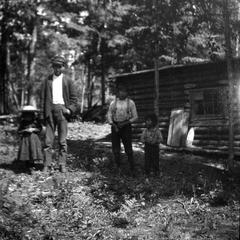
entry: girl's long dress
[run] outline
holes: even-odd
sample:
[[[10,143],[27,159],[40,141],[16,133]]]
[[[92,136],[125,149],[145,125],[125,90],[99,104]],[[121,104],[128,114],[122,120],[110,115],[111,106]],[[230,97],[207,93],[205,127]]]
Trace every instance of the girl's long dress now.
[[[18,156],[18,160],[22,161],[35,160],[42,160],[43,158],[42,151],[41,142],[38,135],[37,134],[33,132],[34,133],[24,133],[21,139]]]
[[[31,160],[32,161],[37,160],[41,160],[43,159],[42,148],[41,142],[39,138],[38,133],[41,129],[41,125],[36,121],[31,121],[31,122],[23,120],[21,123],[18,131],[21,133],[21,137],[18,155],[18,160],[23,161],[27,161]],[[34,129],[32,128],[36,129],[36,131],[28,132],[29,129]]]

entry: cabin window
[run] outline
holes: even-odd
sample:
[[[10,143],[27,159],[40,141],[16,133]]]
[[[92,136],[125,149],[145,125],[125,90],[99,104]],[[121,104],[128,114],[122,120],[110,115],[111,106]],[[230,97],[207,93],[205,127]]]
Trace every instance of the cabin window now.
[[[225,116],[226,104],[226,89],[222,88],[210,88],[212,89],[207,89],[195,90],[190,93],[191,101],[192,113],[192,117],[193,119],[205,117],[223,117]]]

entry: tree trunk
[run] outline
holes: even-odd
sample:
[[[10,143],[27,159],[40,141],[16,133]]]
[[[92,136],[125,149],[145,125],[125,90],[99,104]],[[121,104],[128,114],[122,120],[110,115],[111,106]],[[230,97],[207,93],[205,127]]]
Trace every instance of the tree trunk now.
[[[35,72],[35,65],[36,65],[35,61],[35,57],[37,38],[37,24],[35,21],[34,26],[32,33],[32,37],[31,41],[29,45],[27,61],[28,66],[27,69],[28,69],[27,76],[28,87],[27,90],[28,95],[27,98],[27,103],[30,104],[31,104],[31,100],[34,93],[33,92],[33,87]]]
[[[235,33],[237,34],[236,37],[236,56],[238,59],[239,55],[239,32]]]
[[[85,98],[85,88],[86,90],[85,83],[82,88],[82,93],[81,106],[81,112],[82,114],[84,110]]]
[[[20,108],[20,106],[18,96],[18,92],[17,92],[15,87],[18,86],[18,82],[14,81],[11,80],[11,76],[9,70],[11,71],[13,70],[9,67],[12,66],[10,57],[11,51],[10,47],[8,45],[8,50],[7,65],[9,66],[8,69],[8,76],[9,82],[8,80],[9,86],[9,97],[11,100],[11,104],[12,102],[11,106],[13,109],[14,110],[19,110]]]
[[[21,109],[20,108],[20,105],[18,100],[18,96],[13,83],[11,81],[9,82],[10,86],[10,94],[12,98],[17,110]]]
[[[10,45],[9,41],[6,45],[6,77],[5,75],[6,83],[6,87],[5,92],[6,96],[5,101],[6,108],[8,109],[8,114],[9,112],[9,111],[12,106],[10,106],[10,101],[9,101],[10,99],[9,90],[8,86],[9,88],[10,78],[10,69],[9,69],[11,65],[10,58]]]
[[[155,92],[154,105],[154,111],[157,117],[158,120],[159,118],[159,72],[158,65],[159,67],[158,60],[159,59],[155,58],[154,63],[155,74],[154,83]]]
[[[229,146],[228,144],[229,151],[229,155],[227,164],[227,168],[232,168],[233,164],[234,155],[234,151],[233,144],[234,138],[233,111],[233,92],[234,86],[232,60],[231,39],[230,28],[229,11],[228,0],[224,0],[224,6],[223,4],[224,10],[223,8],[224,16],[225,36],[225,41],[226,45],[225,52],[226,50],[227,68],[227,76],[229,84],[229,116],[228,114],[229,120]]]
[[[91,79],[90,88],[90,100],[89,98],[90,102],[90,106],[92,107],[93,103],[93,95],[94,87],[96,78],[94,75]]]
[[[81,96],[81,107],[80,112],[83,113],[84,109],[85,102],[85,98],[86,82],[86,67],[84,66],[81,71],[81,87],[82,91]]]
[[[100,43],[99,42],[100,46],[99,50],[101,58],[100,60],[101,62],[101,103],[103,107],[105,104],[105,56],[106,48],[106,44],[103,38],[100,37],[99,39]]]
[[[154,11],[155,17],[155,51],[154,56],[155,54],[154,61],[154,68],[155,72],[154,85],[155,94],[154,99],[154,111],[157,117],[158,120],[159,118],[159,44],[158,35],[159,25],[158,27],[159,21],[158,3],[158,1],[156,0],[154,0],[154,7],[155,13]]]
[[[6,114],[8,113],[7,100],[7,92],[6,94],[7,86],[7,78],[6,80],[7,74],[7,51],[8,35],[8,31],[6,23],[7,22],[8,2],[9,1],[4,1],[3,6],[4,4],[2,11],[1,30],[1,36],[0,63],[0,70],[1,68],[0,75],[0,114]]]
[[[101,102],[103,107],[105,104],[105,72],[104,61],[104,57],[103,53],[104,54],[102,50],[101,59]]]
[[[91,98],[92,100],[91,93],[91,63],[90,61],[92,60],[89,60],[88,65],[87,81],[86,87],[87,93],[87,97],[88,109],[90,109],[92,105]]]
[[[21,83],[20,87],[21,91],[21,107],[23,107],[24,106],[26,102],[25,101],[26,83],[26,81],[28,73],[27,64],[28,66],[27,61],[27,57],[24,51],[23,53],[22,51],[21,56],[21,63],[22,63],[21,65],[23,74],[21,76]]]

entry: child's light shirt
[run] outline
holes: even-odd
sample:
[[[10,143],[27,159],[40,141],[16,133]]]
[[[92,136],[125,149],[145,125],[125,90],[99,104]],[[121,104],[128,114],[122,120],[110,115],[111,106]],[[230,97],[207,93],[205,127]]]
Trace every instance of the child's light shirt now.
[[[160,141],[161,143],[163,139],[162,137],[161,130],[160,132],[159,128],[155,127],[156,128],[152,128],[148,129],[149,128],[144,129],[144,130],[141,136],[141,140],[143,143],[154,144],[160,144]]]

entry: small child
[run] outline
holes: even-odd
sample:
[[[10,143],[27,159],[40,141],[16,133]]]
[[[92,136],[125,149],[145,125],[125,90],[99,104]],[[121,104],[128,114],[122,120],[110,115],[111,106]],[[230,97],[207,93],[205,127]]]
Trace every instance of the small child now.
[[[157,116],[154,114],[150,114],[145,117],[145,122],[146,128],[143,132],[141,136],[141,140],[145,145],[144,152],[145,150],[145,171],[146,175],[149,175],[152,170],[156,175],[159,174],[159,149],[160,151],[159,145],[161,141],[162,143],[162,136],[161,132],[157,126],[158,120],[157,121]]]
[[[20,120],[20,124],[18,129],[18,133],[19,133],[21,137],[19,149],[18,154],[18,160],[25,164],[25,166],[28,170],[34,166],[34,161],[43,159],[41,142],[39,138],[39,133],[41,132],[42,128],[42,127],[37,116],[37,111],[38,111],[35,107],[31,106],[24,106],[21,112]]]

